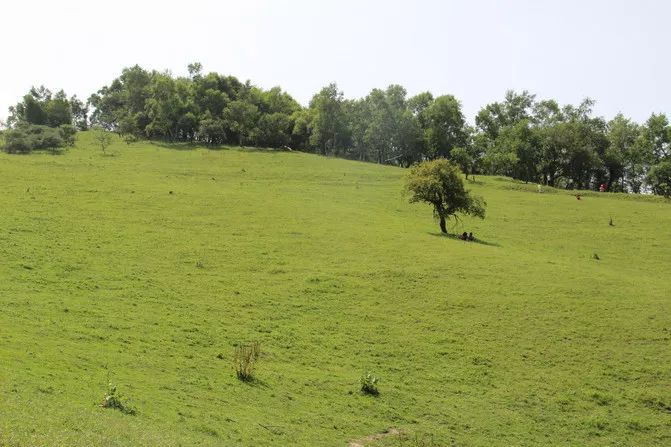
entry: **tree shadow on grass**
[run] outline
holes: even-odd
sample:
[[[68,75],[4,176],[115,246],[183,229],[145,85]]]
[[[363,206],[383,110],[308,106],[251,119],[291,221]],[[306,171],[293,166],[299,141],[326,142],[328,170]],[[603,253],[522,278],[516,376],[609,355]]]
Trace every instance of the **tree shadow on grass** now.
[[[458,234],[447,234],[436,232],[429,232],[428,234],[432,236],[450,239],[463,242],[464,243],[471,243],[489,246],[498,247],[502,247],[499,243],[487,241],[477,238],[473,241],[463,241]]]
[[[175,150],[182,151],[190,151],[196,149],[202,148],[215,151],[231,149],[231,146],[217,145],[208,145],[203,143],[181,142],[169,142],[157,140],[148,140],[151,145],[156,146],[162,148]]]
[[[252,378],[245,380],[241,380],[239,381],[251,387],[268,389],[270,387],[268,383],[256,377],[252,377]]]
[[[467,179],[467,184],[484,185],[484,182],[479,180],[474,179],[476,178],[470,177],[472,178]]]
[[[280,148],[261,148],[249,146],[214,145],[210,145],[205,143],[189,142],[172,142],[157,140],[146,140],[152,145],[157,147],[181,151],[190,151],[196,149],[205,149],[214,151],[227,150],[250,152],[279,153],[293,153],[298,151],[293,150],[291,151]]]

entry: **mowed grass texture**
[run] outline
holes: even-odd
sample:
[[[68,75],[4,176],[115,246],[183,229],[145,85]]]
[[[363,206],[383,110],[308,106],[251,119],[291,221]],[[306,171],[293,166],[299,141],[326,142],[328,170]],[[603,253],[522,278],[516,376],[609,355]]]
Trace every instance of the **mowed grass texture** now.
[[[297,153],[115,143],[104,156],[85,132],[65,155],[0,156],[0,446],[236,446],[339,446],[392,428],[435,445],[671,446],[671,205],[660,199],[589,193],[580,200],[563,191],[536,192],[536,186],[480,176],[468,186],[488,202],[486,220],[465,219],[450,231],[472,231],[481,242],[469,243],[440,235],[429,206],[409,205],[400,193],[406,170]],[[232,364],[235,345],[260,341],[262,351],[253,383],[238,381]],[[112,381],[138,412],[135,416],[98,406]],[[360,394],[360,378],[369,371],[380,379],[378,398]],[[413,445],[393,435],[375,443]]]

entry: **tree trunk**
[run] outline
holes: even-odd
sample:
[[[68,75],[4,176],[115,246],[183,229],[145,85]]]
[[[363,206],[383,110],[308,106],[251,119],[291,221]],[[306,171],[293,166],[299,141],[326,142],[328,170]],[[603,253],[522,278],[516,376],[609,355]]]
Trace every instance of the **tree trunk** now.
[[[444,217],[442,216],[440,216],[440,224],[441,232],[445,234],[447,234],[446,221]]]

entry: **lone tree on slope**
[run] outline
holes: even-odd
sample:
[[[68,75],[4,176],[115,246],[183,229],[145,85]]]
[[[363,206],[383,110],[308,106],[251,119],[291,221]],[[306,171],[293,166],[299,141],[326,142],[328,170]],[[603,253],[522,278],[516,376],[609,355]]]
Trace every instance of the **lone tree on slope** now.
[[[434,216],[439,220],[441,232],[447,234],[446,220],[452,217],[457,218],[457,213],[472,215],[484,219],[486,202],[480,197],[471,195],[469,191],[465,189],[459,168],[447,160],[442,158],[429,161],[425,161],[415,165],[411,169],[406,179],[405,192],[410,195],[409,203],[424,202],[433,205]]]
[[[101,147],[103,153],[105,153],[106,148],[110,145],[112,141],[112,137],[110,132],[103,128],[99,126],[94,128],[94,138]]]

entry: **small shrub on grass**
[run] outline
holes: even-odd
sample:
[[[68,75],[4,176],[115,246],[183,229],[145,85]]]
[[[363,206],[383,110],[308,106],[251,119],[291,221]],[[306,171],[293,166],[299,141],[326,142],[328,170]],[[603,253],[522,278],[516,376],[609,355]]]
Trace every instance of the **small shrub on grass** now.
[[[58,130],[61,138],[64,144],[68,146],[74,146],[75,142],[76,132],[77,132],[74,126],[67,124],[59,126]]]
[[[377,396],[379,395],[379,390],[377,385],[380,379],[369,372],[361,378],[361,392],[368,395]]]
[[[102,127],[98,126],[93,128],[93,134],[95,140],[101,148],[104,155],[106,153],[106,149],[112,142],[112,134]]]
[[[128,134],[124,134],[122,138],[124,142],[128,145],[132,145],[130,144],[135,143],[138,141],[137,135],[136,137],[134,134],[126,133]]]
[[[14,129],[7,130],[4,134],[4,150],[9,153],[18,154],[22,154],[29,153],[34,150],[47,149],[54,153],[64,146],[64,142],[59,129],[41,125],[24,124]]]
[[[234,366],[236,371],[236,375],[241,381],[248,382],[254,380],[254,372],[256,364],[260,356],[261,350],[259,342],[254,342],[250,344],[240,345],[235,348],[234,355]]]
[[[110,382],[108,385],[108,390],[105,395],[101,404],[99,405],[103,408],[109,408],[116,409],[120,411],[125,414],[134,415],[137,413],[136,409],[132,407],[128,404],[120,393],[118,393],[117,387]]]

